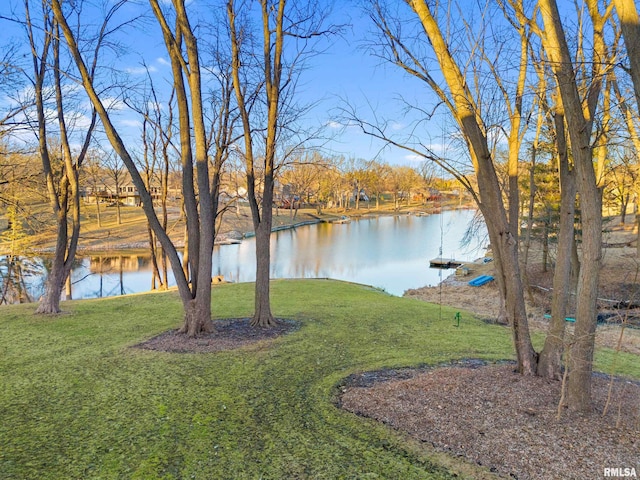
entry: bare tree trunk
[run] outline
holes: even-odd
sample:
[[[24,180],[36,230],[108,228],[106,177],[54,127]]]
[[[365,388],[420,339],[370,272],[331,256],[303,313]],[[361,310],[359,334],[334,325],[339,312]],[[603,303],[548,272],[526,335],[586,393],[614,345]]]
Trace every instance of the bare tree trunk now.
[[[640,28],[638,15],[633,1],[629,2],[626,0],[616,0],[614,3],[622,24],[622,28],[629,55],[640,56]],[[621,92],[615,75],[611,72],[609,79],[616,97],[617,102],[623,115],[636,155],[640,154],[640,139],[636,125],[636,119],[634,114]],[[633,73],[632,78],[636,95],[636,99],[640,98],[640,59],[630,59],[633,72],[636,67],[639,71]],[[624,223],[626,219],[625,217],[628,204],[628,200],[622,212],[622,217],[621,222]],[[640,257],[640,227],[638,230],[639,237],[637,247],[637,253]],[[636,197],[638,194],[638,187],[636,186]],[[634,207],[634,213],[637,207]],[[630,36],[629,40],[626,36]]]
[[[185,306],[184,320],[179,332],[185,334],[189,337],[196,337],[205,333],[209,333],[214,331],[213,323],[210,321],[211,313],[211,298],[210,293],[207,299],[206,296],[199,296],[189,301]]]
[[[61,79],[62,74],[60,66],[60,38],[58,25],[53,18],[46,18],[44,23],[52,29],[47,30],[41,57],[37,57],[37,49],[32,32],[32,28],[27,1],[25,5],[30,44],[32,48],[34,66],[36,103],[38,122],[39,151],[47,184],[47,192],[57,224],[56,244],[52,266],[46,285],[46,289],[36,313],[51,314],[60,312],[60,298],[75,258],[80,232],[80,193],[78,177],[78,171],[87,152],[96,120],[94,112],[81,149],[75,162],[72,157],[65,117]],[[60,132],[60,147],[63,168],[57,179],[58,185],[56,189],[56,175],[52,166],[47,140],[46,121],[44,114],[43,90],[47,69],[47,56],[50,43],[53,55],[53,63],[52,67],[57,115]],[[52,15],[47,10],[46,15]]]
[[[258,202],[257,191],[259,187],[256,176],[256,156],[253,139],[255,130],[245,96],[246,89],[241,80],[241,52],[244,46],[236,25],[237,14],[234,0],[227,0],[227,11],[230,27],[232,54],[232,74],[235,94],[243,127],[245,165],[247,184],[247,195],[251,209],[256,239],[256,277],[255,292],[256,310],[251,324],[255,326],[270,326],[275,323],[270,306],[269,289],[270,249],[270,237],[273,213],[274,180],[279,131],[282,114],[281,94],[286,85],[281,83],[283,70],[292,73],[292,65],[284,65],[283,60],[284,39],[286,35],[284,23],[287,0],[271,3],[261,0],[262,28],[262,44],[261,71],[258,83],[264,91],[264,99],[267,106],[266,125],[264,125],[264,155],[259,174],[263,181],[262,201]]]
[[[143,147],[143,151],[142,155],[144,162],[144,180],[146,188],[152,192],[153,180],[157,156],[157,130],[161,127],[157,124],[150,125],[154,136],[150,146],[149,143],[148,133],[150,122],[150,114],[148,106],[151,102],[146,100],[145,105],[141,138]],[[157,254],[158,250],[155,236],[149,222],[147,220],[147,230],[151,263],[152,263],[151,289],[156,291],[159,282],[160,287],[164,287],[159,271]],[[166,232],[166,226],[164,223],[163,228]]]
[[[630,195],[628,194],[624,194],[626,195],[622,195],[621,201],[620,212],[621,217],[620,222],[623,226],[625,224],[626,220],[626,214],[628,207],[628,206],[630,199]]]
[[[150,253],[150,256],[152,264],[152,280],[151,289],[153,290],[157,289],[157,284],[156,279],[160,284],[160,288],[165,288],[161,278],[158,263],[158,251],[155,236],[150,226],[149,225],[147,229],[148,233]]]
[[[529,195],[527,211],[527,224],[526,233],[523,246],[522,265],[523,283],[527,290],[527,294],[530,302],[533,298],[532,290],[528,274],[529,255],[531,244],[535,203],[536,188],[535,179],[535,171],[539,129],[538,130],[532,147],[531,160],[529,171]],[[538,118],[542,118],[541,114]],[[537,123],[540,127],[540,122]]]
[[[527,233],[525,239],[523,253],[523,270],[524,278],[527,279],[526,271],[528,266],[529,254],[531,243],[535,205],[535,201],[537,189],[535,181],[535,171],[540,135],[544,116],[541,108],[537,120],[536,131],[531,150],[531,162],[529,172],[529,196],[528,203],[527,226]],[[541,73],[540,84],[543,89],[546,85],[544,82],[544,73]],[[525,284],[529,290],[529,282],[525,279]]]
[[[547,204],[545,212],[545,216],[543,225],[542,244],[542,270],[544,273],[548,272],[549,259],[549,238],[550,232],[551,212],[551,208]]]
[[[535,375],[537,367],[537,355],[531,342],[525,304],[516,242],[509,233],[505,215],[496,215],[497,210],[483,203],[481,207],[486,224],[494,254],[496,278],[504,302],[505,312],[512,331],[513,340],[516,351],[519,372],[526,375]]]
[[[576,172],[576,183],[580,198],[582,226],[582,246],[583,262],[578,281],[575,333],[570,354],[567,393],[568,404],[571,409],[579,411],[591,411],[591,381],[596,322],[597,289],[601,259],[602,231],[602,215],[601,198],[594,169],[591,145],[591,135],[594,116],[602,83],[605,60],[605,50],[603,32],[604,19],[597,10],[598,6],[594,3],[588,5],[593,25],[593,69],[585,106],[578,90],[574,68],[556,2],[552,0],[540,0],[539,4],[545,29],[543,42],[558,84],[565,112]]]
[[[620,23],[623,37],[630,64],[630,72],[637,104],[640,105],[640,18],[634,0],[613,0]]]
[[[101,215],[100,206],[99,197],[96,192],[95,196],[94,194],[95,200],[97,216],[97,219],[98,227],[102,228]]]
[[[581,268],[581,263],[578,251],[577,239],[574,233],[574,238],[572,242],[571,259],[571,277],[570,292],[576,292],[578,284],[579,276]]]
[[[558,250],[553,281],[553,285],[551,323],[539,359],[538,374],[550,379],[560,380],[562,376],[562,356],[564,349],[564,343],[566,308],[570,291],[571,281],[571,262],[574,238],[575,198],[576,194],[575,177],[569,167],[566,140],[564,129],[564,116],[561,110],[561,104],[559,99],[558,109],[555,116],[556,138],[556,143],[558,150],[560,169],[560,184],[561,194],[560,217],[560,227],[558,237]]]
[[[120,195],[119,193],[120,192],[116,193],[116,221],[117,225],[121,225],[122,223],[121,210]],[[116,185],[116,190],[117,192],[119,188],[117,182]]]
[[[270,229],[266,230],[266,224],[262,223],[256,230],[256,256],[257,262],[256,267],[255,306],[255,310],[251,325],[255,327],[269,327],[274,325],[274,319],[271,312],[270,301]]]
[[[72,288],[71,275],[68,275],[65,284],[65,296],[66,300],[71,300],[73,296],[72,292]]]
[[[183,266],[175,246],[164,229],[155,212],[151,194],[146,187],[133,159],[122,140],[97,92],[80,51],[77,40],[63,13],[60,0],[51,0],[51,6],[57,19],[62,27],[71,54],[77,66],[86,92],[101,118],[107,137],[115,151],[125,164],[140,195],[143,209],[152,228],[169,259],[185,311],[185,322],[182,330],[192,336],[211,330],[211,271],[214,225],[214,200],[209,189],[209,177],[206,133],[204,128],[198,52],[196,42],[187,17],[184,1],[173,1],[177,21],[175,32],[171,31],[157,0],[149,0],[162,30],[167,50],[171,60],[180,114],[181,155],[183,163],[183,197],[186,203],[186,218],[189,231],[190,283],[182,270]],[[198,190],[200,211],[196,200],[193,174],[194,166],[191,148],[192,142],[195,146],[195,164],[197,171]],[[188,77],[190,98],[186,94],[183,75]],[[189,111],[192,111],[193,126],[190,122]],[[123,3],[119,3],[113,8],[118,8]],[[185,51],[187,59],[182,56]]]
[[[61,296],[68,274],[65,270],[64,260],[67,247],[68,236],[66,220],[66,214],[59,213],[57,220],[58,224],[55,250],[51,268],[48,274],[45,291],[37,309],[35,313],[44,314],[55,314],[60,312],[60,302]]]
[[[498,285],[505,302],[506,314],[511,325],[519,372],[528,375],[535,375],[537,366],[537,355],[531,342],[519,264],[517,244],[517,232],[510,231],[510,226],[495,168],[485,133],[485,129],[477,107],[462,72],[452,56],[436,21],[431,12],[431,6],[424,0],[410,0],[409,4],[420,20],[423,28],[430,41],[439,64],[441,72],[450,91],[450,98],[444,95],[442,89],[429,77],[428,82],[448,106],[464,135],[477,177],[480,201],[479,205],[484,217],[494,253]]]

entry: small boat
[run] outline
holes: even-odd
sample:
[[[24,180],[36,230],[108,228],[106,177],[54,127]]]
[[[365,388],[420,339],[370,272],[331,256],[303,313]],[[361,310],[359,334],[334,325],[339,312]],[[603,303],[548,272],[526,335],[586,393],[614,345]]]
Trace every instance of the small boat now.
[[[332,221],[331,223],[340,224],[346,224],[351,222],[351,218],[347,216],[341,216],[340,218]]]
[[[468,282],[469,285],[478,287],[490,282],[494,280],[494,277],[489,275],[482,275],[475,278]]]

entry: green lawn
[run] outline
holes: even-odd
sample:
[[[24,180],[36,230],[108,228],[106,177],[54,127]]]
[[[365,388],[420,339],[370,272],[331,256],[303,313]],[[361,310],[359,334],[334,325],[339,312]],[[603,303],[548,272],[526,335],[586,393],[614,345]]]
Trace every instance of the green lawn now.
[[[282,338],[236,351],[207,354],[171,354],[136,350],[129,347],[181,323],[181,305],[175,292],[63,303],[66,313],[56,317],[33,316],[34,305],[1,307],[0,316],[0,479],[167,478],[228,479],[453,478],[442,458],[388,428],[337,409],[332,402],[338,383],[352,372],[379,368],[438,363],[465,357],[500,359],[513,357],[510,336],[504,328],[484,324],[463,313],[460,328],[453,327],[455,310],[386,295],[370,288],[335,281],[309,280],[273,282],[273,310],[277,316],[299,320],[302,328]],[[252,309],[253,288],[251,284],[222,285],[214,288],[214,316],[218,318],[248,316]],[[637,357],[622,354],[616,363],[629,375],[640,377]],[[449,459],[448,468],[473,474],[473,468]],[[612,352],[602,352],[603,362],[611,362]]]

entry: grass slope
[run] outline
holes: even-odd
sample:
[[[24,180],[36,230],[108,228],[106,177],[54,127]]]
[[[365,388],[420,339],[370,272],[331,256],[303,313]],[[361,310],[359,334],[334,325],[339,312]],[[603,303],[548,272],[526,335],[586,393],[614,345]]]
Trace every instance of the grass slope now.
[[[484,324],[464,314],[460,328],[453,327],[455,311],[413,300],[392,297],[366,287],[334,281],[306,280],[273,282],[273,309],[277,316],[300,320],[301,329],[277,340],[236,351],[211,354],[173,354],[136,350],[129,347],[181,323],[181,305],[175,292],[64,303],[65,314],[54,317],[33,316],[34,306],[3,307],[0,311],[0,478],[14,479],[109,478],[279,479],[290,478],[420,478],[445,479],[453,476],[429,451],[383,426],[338,410],[332,403],[336,384],[352,372],[390,367],[437,363],[463,357],[512,358],[511,340],[506,329]],[[253,307],[253,288],[251,284],[222,285],[214,288],[214,316],[218,318],[249,316]],[[640,377],[637,358],[621,356],[617,362],[629,374]],[[453,462],[454,469],[467,468]]]

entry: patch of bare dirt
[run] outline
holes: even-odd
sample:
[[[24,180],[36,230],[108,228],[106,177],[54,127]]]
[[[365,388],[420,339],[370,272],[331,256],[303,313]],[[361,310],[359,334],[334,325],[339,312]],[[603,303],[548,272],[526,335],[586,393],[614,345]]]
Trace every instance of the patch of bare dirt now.
[[[195,338],[190,338],[174,330],[170,330],[137,345],[135,348],[176,353],[208,353],[245,347],[266,340],[270,340],[299,329],[299,324],[295,321],[277,318],[275,326],[268,328],[251,327],[249,318],[236,319],[220,320],[214,322],[214,331],[209,334],[199,336]]]
[[[370,372],[350,377],[342,389],[341,406],[351,412],[375,419],[433,446],[436,450],[461,457],[474,464],[481,465],[502,477],[524,480],[551,479],[604,479],[604,468],[633,468],[640,474],[640,384],[621,380],[613,382],[608,410],[602,415],[609,395],[610,381],[604,376],[595,376],[593,384],[594,414],[580,415],[563,410],[557,419],[561,383],[536,377],[525,377],[516,373],[512,364],[486,365],[478,361],[464,361],[461,366],[450,366],[427,370],[396,370],[384,372]]]

